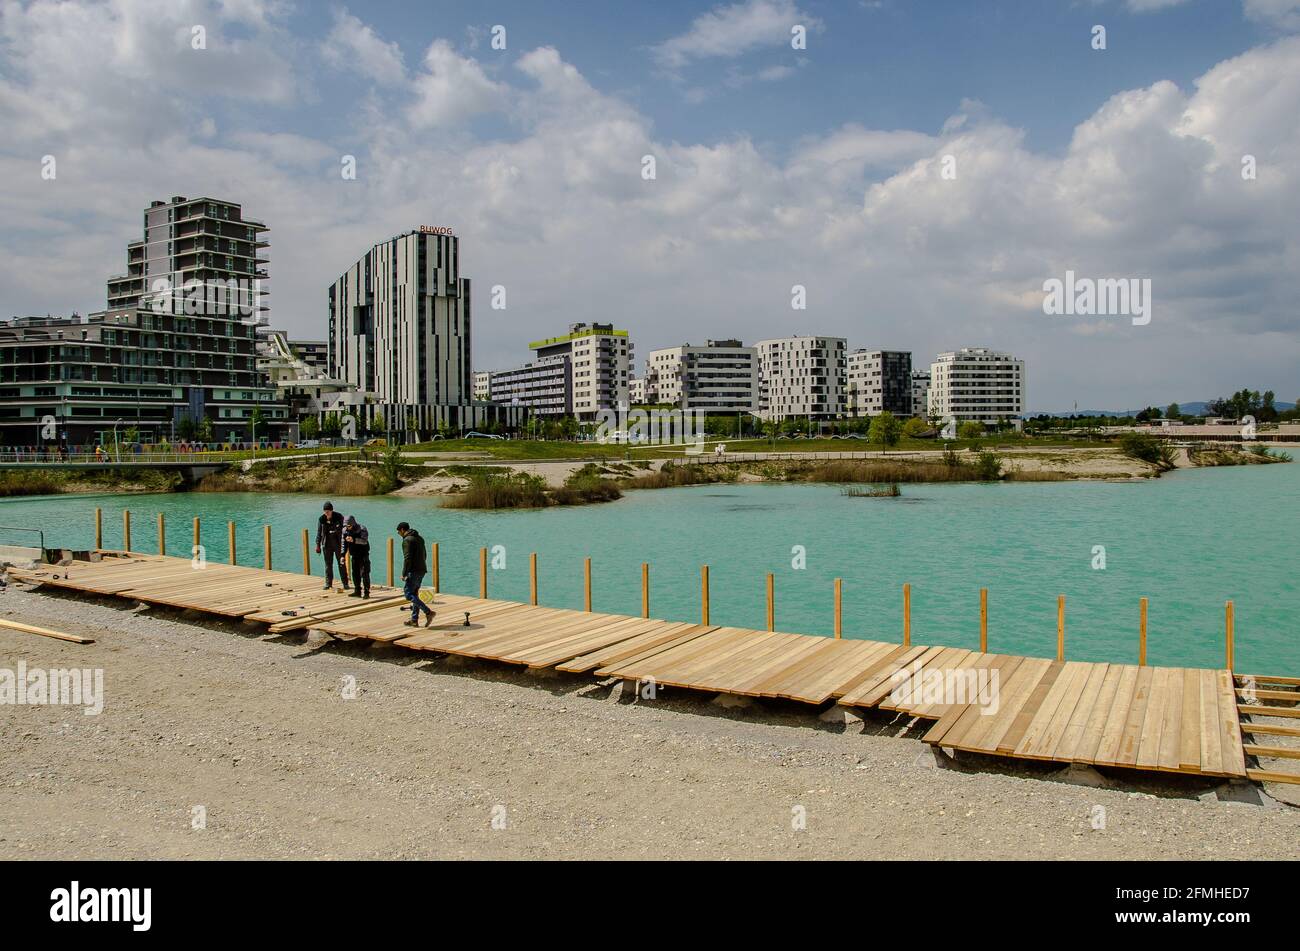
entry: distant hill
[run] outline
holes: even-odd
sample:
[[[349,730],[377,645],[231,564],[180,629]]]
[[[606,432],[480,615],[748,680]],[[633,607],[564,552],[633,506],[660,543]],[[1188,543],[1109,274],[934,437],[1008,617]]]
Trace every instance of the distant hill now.
[[[1080,415],[1085,416],[1108,416],[1133,417],[1145,407],[1140,407],[1135,409],[1113,410],[1087,409],[1083,408],[1051,412],[1035,411],[1025,414],[1030,417],[1039,415],[1060,416]],[[1208,401],[1198,401],[1184,402],[1180,401],[1178,405],[1184,415],[1201,416],[1207,413]],[[1295,403],[1280,401],[1275,401],[1274,406],[1279,412],[1295,408]],[[1170,404],[1164,403],[1158,406],[1162,411]]]

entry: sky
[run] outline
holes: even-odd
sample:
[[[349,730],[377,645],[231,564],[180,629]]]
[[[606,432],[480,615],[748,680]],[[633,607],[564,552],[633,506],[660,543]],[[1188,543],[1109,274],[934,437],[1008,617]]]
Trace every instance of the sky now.
[[[498,369],[528,360],[527,343],[589,320],[629,329],[641,363],[651,349],[712,338],[838,335],[855,348],[911,350],[920,366],[942,351],[984,345],[1026,360],[1027,410],[1120,409],[1208,399],[1247,387],[1295,400],[1300,382],[1300,0],[741,0],[737,2],[289,2],[285,0],[129,0],[0,2],[0,317],[103,309],[107,276],[120,273],[149,201],[178,195],[228,198],[270,227],[271,324],[299,338],[325,338],[328,285],[376,242],[424,224],[451,227],[461,238],[461,271],[473,281],[474,367]],[[1150,280],[1150,317],[1044,313],[1045,283],[1068,275],[1091,280]],[[491,307],[495,287],[505,288],[504,309]]]

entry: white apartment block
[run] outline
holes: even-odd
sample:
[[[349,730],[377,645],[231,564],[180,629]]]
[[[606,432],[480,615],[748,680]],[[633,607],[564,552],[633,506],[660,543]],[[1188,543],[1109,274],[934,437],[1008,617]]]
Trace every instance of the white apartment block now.
[[[912,354],[906,351],[867,350],[861,349],[847,354],[845,413],[858,417],[876,416],[887,410],[895,416],[909,416],[912,408],[911,377]]]
[[[981,348],[965,348],[960,350],[940,354],[932,365],[929,395],[929,415],[945,419],[952,417],[960,422],[975,421],[991,425],[1019,417],[1024,408],[1024,362],[1007,353]]]
[[[928,398],[930,386],[930,371],[917,369],[911,372],[911,386],[912,404],[911,415],[920,418],[925,418],[928,414]]]
[[[642,405],[647,403],[647,390],[646,381],[643,376],[642,378],[629,378],[629,401],[631,405]]]
[[[491,379],[491,371],[473,371],[473,399],[477,402],[482,402],[490,399]]]
[[[572,324],[568,335],[532,342],[529,347],[535,351],[538,363],[552,357],[567,357],[571,365],[572,414],[580,420],[593,420],[601,410],[623,408],[629,405],[629,371],[633,361],[633,346],[626,330],[617,330],[610,324]]]
[[[489,396],[491,401],[508,405],[527,407],[534,415],[546,417],[561,417],[573,414],[573,390],[570,358],[563,355],[554,355],[511,369],[491,372]]]
[[[651,403],[672,405],[677,408],[718,413],[759,412],[759,365],[757,348],[744,346],[739,340],[709,340],[702,346],[689,344],[651,351],[646,362],[644,401]]]
[[[760,369],[760,415],[769,420],[781,420],[791,417],[807,417],[813,419],[833,419],[844,412],[844,402],[846,367],[846,342],[844,338],[796,336],[759,341],[754,347],[758,350]]]

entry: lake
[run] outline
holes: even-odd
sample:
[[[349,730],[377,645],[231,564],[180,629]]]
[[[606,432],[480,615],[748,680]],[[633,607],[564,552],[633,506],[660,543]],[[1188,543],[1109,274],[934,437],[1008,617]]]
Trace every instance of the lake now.
[[[489,595],[523,602],[529,597],[528,554],[537,551],[542,604],[581,608],[583,557],[592,557],[595,610],[631,614],[640,613],[640,563],[651,564],[651,614],[668,619],[699,620],[700,565],[710,565],[712,623],[761,629],[766,626],[765,575],[775,574],[777,630],[822,634],[833,633],[833,578],[843,578],[844,636],[901,641],[902,584],[911,582],[913,642],[977,647],[980,587],[989,589],[989,650],[1054,657],[1057,594],[1067,596],[1066,656],[1073,660],[1136,662],[1139,597],[1149,597],[1148,662],[1217,668],[1224,662],[1224,601],[1236,602],[1236,669],[1256,673],[1300,675],[1300,586],[1296,561],[1300,504],[1300,463],[1182,471],[1132,484],[1087,482],[905,485],[901,499],[844,498],[836,486],[773,484],[716,485],[632,492],[613,504],[501,512],[443,510],[434,499],[373,497],[331,499],[340,512],[356,515],[371,531],[375,581],[385,579],[384,539],[405,519],[440,546],[443,590],[477,594],[479,547],[492,548],[502,566],[489,571]],[[104,546],[121,547],[123,507],[131,509],[133,549],[157,552],[156,515],[166,515],[169,554],[189,554],[192,516],[200,516],[208,559],[227,560],[226,521],[236,522],[240,564],[262,565],[262,525],[272,525],[275,568],[301,569],[301,528],[314,529],[323,499],[303,495],[184,493],[0,499],[0,525],[44,528],[47,546],[86,548],[93,544],[93,511],[104,509]],[[0,542],[21,545],[29,536],[4,530]]]

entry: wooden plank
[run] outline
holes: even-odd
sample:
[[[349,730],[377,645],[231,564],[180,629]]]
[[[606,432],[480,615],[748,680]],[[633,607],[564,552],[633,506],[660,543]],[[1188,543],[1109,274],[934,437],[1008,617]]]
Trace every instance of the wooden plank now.
[[[1288,784],[1300,784],[1300,774],[1293,774],[1253,769],[1248,769],[1246,773],[1248,778],[1254,781],[1263,783],[1268,782]]]
[[[1059,677],[1064,667],[1063,662],[1051,661],[1013,718],[1008,722],[1006,730],[997,744],[996,751],[1010,753],[1014,751],[1023,737],[1037,711]],[[987,739],[984,745],[989,746]]]
[[[1111,664],[1107,669],[1097,697],[1080,734],[1073,753],[1073,761],[1077,763],[1094,763],[1103,738],[1105,727],[1109,722],[1122,686],[1125,682],[1125,665]],[[1127,704],[1128,698],[1120,702]],[[1128,689],[1131,697],[1131,684]]]
[[[7,620],[0,619],[0,627],[26,633],[70,642],[78,644],[87,644],[94,643],[94,639],[78,635],[70,634]]]
[[[712,631],[717,628],[684,622],[654,629],[625,642],[600,648],[561,664],[558,669],[568,672],[590,672],[601,666],[618,664],[633,656],[651,651],[671,649]]]
[[[1135,766],[1137,757],[1155,670],[1147,666],[1138,667],[1133,694],[1119,732],[1112,744],[1105,744],[1100,748],[1095,762],[1100,765]]]
[[[1184,686],[1179,764],[1180,771],[1199,772],[1201,759],[1200,746],[1200,684],[1199,671],[1192,669],[1184,669]]]
[[[1101,694],[1110,665],[1105,663],[1091,665],[1085,686],[1065,727],[1061,730],[1059,739],[1050,751],[1052,758],[1064,761],[1073,761],[1088,722]]]
[[[1238,713],[1245,713],[1256,716],[1266,716],[1279,717],[1300,718],[1300,707],[1292,708],[1259,705],[1237,704]]]
[[[1137,738],[1137,746],[1134,764],[1137,768],[1158,769],[1166,710],[1172,705],[1170,696],[1171,682],[1170,676],[1172,672],[1169,668],[1153,668],[1149,698],[1147,702],[1145,716]],[[1181,684],[1177,702],[1181,705]]]
[[[1223,770],[1226,774],[1240,777],[1245,775],[1245,756],[1236,708],[1236,700],[1233,688],[1231,672],[1225,669],[1214,672],[1218,696],[1218,716]]]
[[[1273,735],[1293,737],[1300,737],[1300,728],[1273,724],[1260,724],[1242,720],[1239,725],[1241,732],[1256,735]]]
[[[1039,685],[1052,669],[1052,662],[1041,658],[1023,659],[1000,687],[998,710],[990,715],[972,705],[953,722],[942,738],[943,744],[975,751],[996,753],[999,743],[1011,728]]]
[[[1042,700],[1014,749],[1015,754],[1021,756],[1041,756],[1042,742],[1054,722],[1063,730],[1086,684],[1090,665],[1079,662],[1065,662],[1062,670],[1052,686]],[[1052,745],[1059,739],[1059,732],[1049,739]]]
[[[1281,758],[1300,759],[1300,748],[1288,748],[1250,744],[1246,744],[1243,748],[1245,754],[1263,758]]]
[[[1201,751],[1200,772],[1219,774],[1223,772],[1223,760],[1220,733],[1218,726],[1218,704],[1216,690],[1215,672],[1207,669],[1199,670],[1200,692],[1200,735]]]
[[[1184,678],[1187,672],[1181,668],[1170,668],[1165,710],[1161,730],[1160,747],[1156,764],[1159,769],[1177,771],[1179,767],[1179,754],[1181,741],[1182,709],[1184,690]]]

